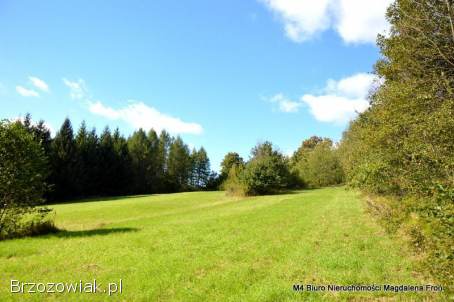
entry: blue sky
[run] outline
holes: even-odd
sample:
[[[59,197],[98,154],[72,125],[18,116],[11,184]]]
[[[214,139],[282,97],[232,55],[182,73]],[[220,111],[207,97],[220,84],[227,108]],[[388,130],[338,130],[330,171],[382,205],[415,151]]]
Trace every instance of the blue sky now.
[[[286,153],[293,152],[306,137],[317,135],[339,139],[349,120],[367,107],[366,95],[374,80],[370,73],[379,54],[374,42],[376,34],[386,29],[384,11],[389,1],[305,0],[206,0],[176,1],[172,0],[140,1],[0,1],[0,118],[15,118],[31,112],[33,119],[44,119],[55,132],[66,116],[70,117],[76,129],[83,120],[100,131],[106,124],[112,128],[119,127],[126,136],[138,127],[164,129],[182,137],[191,146],[206,148],[216,170],[225,153],[235,150],[247,159],[251,148],[259,141],[270,140]]]

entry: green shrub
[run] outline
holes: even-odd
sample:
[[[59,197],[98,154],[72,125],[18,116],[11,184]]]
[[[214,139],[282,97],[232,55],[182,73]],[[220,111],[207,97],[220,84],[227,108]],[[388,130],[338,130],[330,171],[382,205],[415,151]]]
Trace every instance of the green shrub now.
[[[299,151],[298,150],[294,156],[293,163],[293,171],[295,171],[300,179],[300,182],[309,187],[320,187],[334,185],[342,183],[344,178],[344,173],[336,150],[333,146],[331,140],[313,137],[303,143]],[[310,144],[306,142],[313,142]]]
[[[389,7],[387,16],[391,27],[388,37],[380,36],[378,42],[382,57],[376,64],[375,69],[381,83],[370,94],[370,107],[351,123],[349,128],[344,134],[340,148],[343,166],[348,183],[364,191],[379,194],[390,202],[385,202],[384,211],[376,213],[390,230],[399,231],[407,236],[433,278],[446,285],[454,285],[454,172],[454,51],[453,27],[454,13],[451,1],[423,1],[397,0]]]
[[[413,249],[418,256],[421,266],[434,277],[444,283],[445,286],[452,285],[454,261],[454,205],[450,195],[440,194],[436,199],[421,199],[413,197],[400,198],[391,196],[367,195],[368,208],[390,234],[399,234],[403,236]]]
[[[286,159],[279,151],[275,150],[270,142],[257,145],[252,151],[250,160],[245,164],[234,164],[224,185],[224,188],[228,194],[243,195],[260,195],[276,193],[288,188],[291,178],[288,164]]]
[[[0,203],[0,238],[9,238],[16,235],[29,232],[32,229],[36,229],[47,215],[48,211],[35,207],[43,202],[43,194],[47,188],[45,182],[47,170],[47,163],[41,146],[26,129],[21,123],[2,121],[0,124],[0,194],[1,198]]]
[[[240,165],[234,164],[231,168],[228,174],[226,181],[222,184],[221,188],[225,190],[227,194],[227,195],[236,196],[242,196],[246,195],[246,191],[247,191],[244,185],[240,179],[240,175],[242,174],[244,169],[244,165]]]

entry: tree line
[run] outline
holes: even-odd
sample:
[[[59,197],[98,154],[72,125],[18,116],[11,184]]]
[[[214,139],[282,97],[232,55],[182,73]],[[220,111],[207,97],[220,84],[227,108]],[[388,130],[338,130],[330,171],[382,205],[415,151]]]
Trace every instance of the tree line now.
[[[239,195],[253,195],[274,194],[290,189],[313,188],[340,184],[345,179],[337,148],[330,139],[316,136],[312,136],[311,138],[304,140],[299,148],[289,157],[284,155],[269,141],[257,144],[251,151],[249,160],[245,161],[235,152],[229,152],[224,158],[221,164],[220,182],[222,180],[222,188],[226,190],[228,194]]]
[[[10,121],[6,120],[0,121],[0,239],[51,232],[56,230],[45,204],[52,202],[64,202],[70,199],[98,196],[159,193],[215,189],[218,185],[218,175],[210,170],[210,161],[204,148],[190,150],[180,137],[173,137],[163,130],[159,135],[152,129],[146,132],[142,129],[135,131],[126,139],[117,128],[112,133],[107,126],[99,136],[94,128],[89,130],[84,121],[75,134],[70,121],[67,117],[53,139],[43,120],[33,124],[29,113],[23,120]]]
[[[34,125],[29,114],[21,123],[25,128],[43,148],[48,164],[49,172],[46,181],[50,186],[45,196],[47,200],[57,201],[94,196],[105,196],[135,194],[160,193],[212,189],[216,186],[216,174],[210,170],[210,161],[206,151],[202,146],[199,150],[189,148],[180,137],[173,137],[164,130],[158,134],[152,129],[146,132],[142,129],[133,132],[129,137],[125,138],[117,128],[113,132],[107,127],[98,135],[95,129],[88,129],[84,121],[75,133],[70,120],[66,118],[53,139],[43,120]]]
[[[370,95],[370,108],[353,121],[344,135],[340,147],[341,158],[347,181],[351,185],[380,198],[370,198],[368,203],[390,232],[400,232],[405,234],[422,257],[435,278],[454,284],[454,255],[453,251],[454,225],[454,27],[454,9],[452,0],[415,1],[407,0],[397,0],[388,9],[387,18],[391,26],[389,37],[379,36],[378,43],[382,56],[375,66],[375,72],[382,82]]]

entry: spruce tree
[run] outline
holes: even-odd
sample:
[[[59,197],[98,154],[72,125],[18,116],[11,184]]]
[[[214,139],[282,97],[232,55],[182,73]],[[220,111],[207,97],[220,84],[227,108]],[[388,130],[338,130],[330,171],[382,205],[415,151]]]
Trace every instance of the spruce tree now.
[[[77,197],[77,187],[76,183],[78,182],[77,176],[75,172],[77,160],[76,157],[76,147],[73,135],[73,129],[69,118],[66,118],[63,123],[60,129],[57,133],[52,143],[51,160],[52,171],[51,180],[54,185],[53,198],[61,200]]]
[[[169,150],[168,165],[167,163],[169,181],[172,186],[173,191],[182,191],[187,189],[189,184],[189,180],[191,169],[191,165],[190,152],[188,147],[179,136],[172,143]]]
[[[140,129],[135,131],[132,136],[128,140],[128,150],[131,157],[131,165],[133,176],[133,180],[132,189],[134,193],[149,193],[150,191],[148,179],[148,170],[150,166],[150,157],[151,155],[149,142],[146,133],[142,130],[144,129]]]

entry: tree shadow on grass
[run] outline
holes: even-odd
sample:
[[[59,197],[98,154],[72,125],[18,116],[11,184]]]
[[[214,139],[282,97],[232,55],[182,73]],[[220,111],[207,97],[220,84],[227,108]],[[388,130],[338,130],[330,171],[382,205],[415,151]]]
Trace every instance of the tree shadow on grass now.
[[[0,241],[7,240],[29,237],[40,238],[44,239],[52,237],[66,238],[77,237],[87,237],[98,236],[132,232],[136,232],[140,230],[137,228],[121,227],[123,228],[103,228],[87,230],[70,231],[68,230],[60,229],[54,225],[52,221],[47,221],[43,223],[33,224],[28,227],[28,228],[18,231],[13,234],[11,234],[7,237],[0,237]]]
[[[111,201],[134,198],[150,197],[156,195],[154,194],[143,194],[139,195],[135,195],[115,196],[97,196],[78,198],[69,199],[62,201],[51,201],[47,203],[46,202],[46,206],[59,205],[66,204],[81,203],[90,202]]]
[[[82,237],[86,237],[97,236],[113,234],[119,233],[123,233],[136,232],[140,230],[137,228],[122,227],[124,228],[115,228],[101,229],[83,230],[77,231],[59,230],[53,233],[49,234],[49,236],[59,237],[61,238]]]

